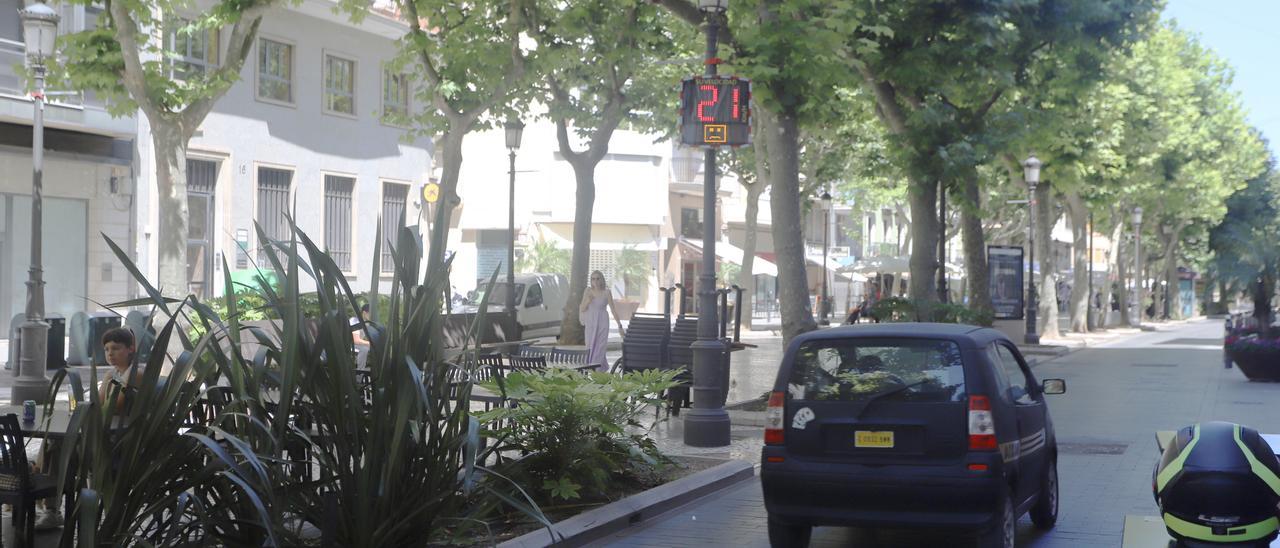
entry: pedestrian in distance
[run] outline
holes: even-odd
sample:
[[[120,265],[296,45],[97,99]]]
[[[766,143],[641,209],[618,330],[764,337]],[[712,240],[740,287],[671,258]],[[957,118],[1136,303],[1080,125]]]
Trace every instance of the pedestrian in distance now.
[[[607,286],[602,271],[591,271],[588,288],[584,292],[579,308],[579,319],[584,328],[584,337],[588,352],[587,365],[596,365],[599,371],[608,371],[606,354],[609,332],[609,315],[611,311],[621,336],[625,336],[611,293]]]

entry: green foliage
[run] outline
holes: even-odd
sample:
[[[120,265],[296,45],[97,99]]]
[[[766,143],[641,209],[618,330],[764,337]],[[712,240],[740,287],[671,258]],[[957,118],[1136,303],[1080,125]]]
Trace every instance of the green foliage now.
[[[92,487],[101,499],[96,535],[98,542],[114,545],[299,545],[295,517],[328,531],[337,545],[359,547],[414,545],[435,540],[446,522],[472,523],[495,506],[506,503],[547,524],[540,512],[485,466],[494,450],[481,448],[478,420],[469,413],[472,370],[461,370],[443,359],[441,301],[447,277],[433,274],[418,282],[419,262],[413,233],[402,229],[383,323],[369,327],[372,343],[365,374],[359,375],[348,322],[360,302],[333,260],[294,225],[290,243],[265,240],[283,251],[270,257],[281,284],[279,292],[265,284],[259,287],[264,316],[281,319],[267,328],[242,325],[239,294],[224,296],[225,318],[192,296],[182,301],[163,298],[114,242],[107,241],[149,297],[115,306],[154,305],[168,320],[158,332],[154,348],[180,347],[182,351],[167,369],[165,352],[154,352],[125,408],[104,404],[95,390],[74,412],[63,449],[61,481]],[[302,274],[315,279],[317,312],[305,313],[299,284]],[[206,387],[228,386],[231,403],[214,407],[202,402]],[[199,324],[204,336],[190,339],[179,326]],[[251,341],[261,348],[251,356],[242,349]],[[68,546],[75,528],[64,528],[63,543]],[[375,240],[373,255],[376,269],[381,243]],[[122,417],[128,427],[107,430]],[[224,282],[231,287],[231,274],[224,266]],[[245,304],[256,305],[256,297],[243,296]],[[75,522],[81,509],[78,505],[68,521]],[[58,392],[60,376],[50,390]]]
[[[569,276],[571,255],[569,250],[560,249],[554,241],[543,239],[539,239],[532,244],[516,262],[516,268],[522,272],[557,273]]]
[[[923,301],[918,302],[900,297],[889,297],[878,301],[871,307],[870,315],[884,322],[924,322],[953,323],[980,326],[992,326],[995,316],[989,311],[969,308],[958,304]]]
[[[856,370],[847,370],[838,373],[830,384],[825,384],[818,393],[818,400],[848,400],[854,395],[872,394],[880,392],[893,385],[900,385],[900,381],[891,373],[883,371],[860,372]]]
[[[736,264],[726,261],[717,262],[718,280],[723,286],[730,286],[737,283],[738,277],[741,270],[741,265]]]
[[[628,293],[643,294],[647,286],[652,268],[652,259],[649,252],[637,250],[634,246],[625,246],[618,254],[615,269],[616,274],[622,278],[628,289]]]
[[[523,484],[543,487],[533,498],[540,501],[582,499],[597,500],[607,498],[611,486],[658,464],[663,460],[639,419],[655,405],[661,405],[660,394],[675,384],[676,371],[653,370],[627,373],[620,376],[596,372],[585,374],[571,370],[553,369],[537,373],[512,373],[505,377],[502,387],[495,381],[485,384],[486,389],[496,392],[504,387],[507,395],[517,405],[495,409],[482,415],[481,420],[500,441],[502,450],[516,450],[526,455],[504,470]]]

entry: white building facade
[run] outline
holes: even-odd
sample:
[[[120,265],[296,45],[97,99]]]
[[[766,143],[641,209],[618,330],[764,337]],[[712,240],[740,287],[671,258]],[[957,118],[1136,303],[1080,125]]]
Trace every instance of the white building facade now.
[[[100,234],[104,234],[125,249],[131,248],[133,207],[132,184],[136,122],[132,117],[112,118],[93,95],[54,94],[62,90],[52,89],[44,111],[45,134],[43,182],[42,262],[47,313],[69,317],[76,312],[100,310],[99,304],[126,300],[131,289],[129,277]],[[33,105],[24,75],[14,69],[23,65],[25,49],[17,11],[28,3],[23,0],[0,0],[0,338],[8,338],[11,317],[24,311],[31,247]],[[61,18],[60,33],[75,32],[94,25],[102,9],[68,4],[57,6]]]
[[[418,226],[422,205],[419,195],[432,166],[428,139],[406,140],[406,129],[390,122],[416,108],[408,77],[387,68],[398,52],[395,41],[405,35],[406,25],[374,13],[357,24],[332,11],[332,1],[307,0],[299,4],[279,7],[267,14],[237,83],[220,99],[190,141],[187,164],[189,217],[188,272],[192,292],[205,297],[223,294],[222,264],[228,264],[237,283],[248,283],[258,271],[271,269],[254,223],[260,224],[268,236],[288,240],[289,228],[286,215],[291,215],[314,242],[328,249],[355,291],[367,290],[373,270],[375,238],[394,239],[399,226]],[[138,257],[149,276],[156,277],[159,215],[152,144],[150,138],[138,138]],[[230,28],[186,39],[169,34],[167,41],[191,71],[219,63]],[[384,278],[393,268],[387,244],[378,262]],[[149,136],[147,120],[139,115],[138,136]],[[379,216],[386,220],[382,236],[376,233]]]

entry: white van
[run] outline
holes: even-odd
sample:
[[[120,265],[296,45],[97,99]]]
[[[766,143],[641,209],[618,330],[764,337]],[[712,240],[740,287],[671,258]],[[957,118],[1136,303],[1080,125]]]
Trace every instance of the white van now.
[[[558,337],[564,316],[564,309],[568,299],[569,286],[566,277],[560,274],[536,273],[515,274],[515,303],[517,314],[517,321],[521,327],[521,337],[525,339],[543,337]],[[499,275],[495,281],[492,294],[488,302],[489,313],[502,313],[505,309],[508,284],[504,275]],[[479,302],[487,289],[488,279],[480,279],[471,301],[473,305]]]

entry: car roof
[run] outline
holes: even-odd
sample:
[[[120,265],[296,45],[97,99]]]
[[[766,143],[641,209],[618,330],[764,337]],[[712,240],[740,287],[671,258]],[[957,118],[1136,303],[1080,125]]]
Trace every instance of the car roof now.
[[[1009,340],[1004,334],[994,329],[960,324],[928,323],[909,322],[911,323],[890,323],[849,325],[811,331],[798,336],[793,340],[793,344],[801,343],[806,341],[851,338],[901,338],[944,339],[954,341],[962,347],[970,348],[983,346],[995,340]]]

